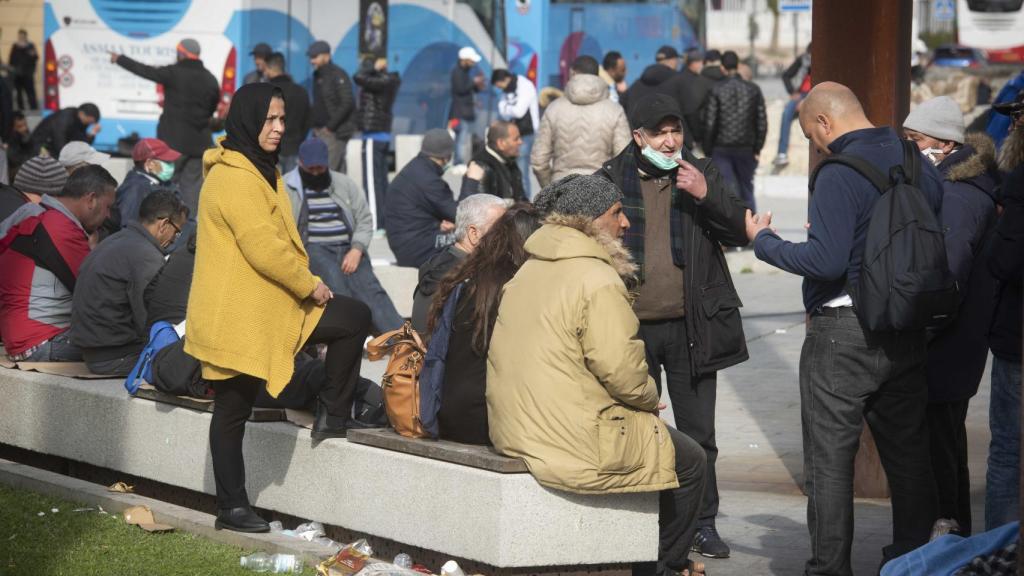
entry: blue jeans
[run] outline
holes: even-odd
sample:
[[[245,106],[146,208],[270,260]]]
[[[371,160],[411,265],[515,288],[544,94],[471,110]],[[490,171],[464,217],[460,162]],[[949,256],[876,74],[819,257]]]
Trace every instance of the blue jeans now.
[[[989,422],[991,437],[986,478],[985,529],[990,530],[1019,519],[1020,434],[1021,396],[1022,373],[1020,361],[1007,361],[994,356],[992,365]]]
[[[530,175],[530,157],[532,146],[534,141],[535,135],[532,134],[527,136],[522,136],[522,143],[517,160],[518,166],[522,174],[524,191],[527,198],[532,200],[533,196],[530,185],[531,180]]]
[[[797,107],[804,97],[798,100],[790,99],[786,104],[781,118],[779,145],[778,150],[778,154],[787,154],[790,140],[791,124],[798,116],[797,111]]]
[[[310,258],[310,268],[313,273],[321,278],[334,293],[350,297],[363,302],[370,308],[374,327],[378,333],[384,332],[400,328],[404,322],[387,293],[383,288],[375,275],[367,254],[363,255],[357,268],[352,274],[344,274],[341,269],[341,263],[351,246],[347,244],[327,244],[309,243],[306,248]]]
[[[471,120],[459,119],[459,123],[455,128],[455,146],[453,163],[458,164],[468,164],[473,154],[472,147],[472,139],[475,128],[475,120]]]
[[[38,346],[37,349],[23,362],[82,362],[82,354],[79,348],[70,342],[69,330],[55,336],[48,341]]]

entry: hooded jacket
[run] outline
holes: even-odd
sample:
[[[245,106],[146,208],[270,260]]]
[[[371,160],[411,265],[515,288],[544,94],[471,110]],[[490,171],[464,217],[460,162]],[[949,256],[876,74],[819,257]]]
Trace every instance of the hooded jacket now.
[[[988,357],[988,332],[994,308],[995,283],[988,269],[985,247],[996,223],[996,191],[998,179],[995,162],[995,147],[991,139],[982,133],[970,133],[962,147],[945,158],[937,167],[943,176],[943,207],[941,216],[949,268],[960,287],[961,301],[957,315],[953,322],[935,333],[929,343],[926,368],[930,402],[948,402],[964,400],[976,394]]]
[[[639,79],[634,82],[626,92],[624,107],[628,115],[634,106],[646,96],[657,93],[661,93],[676,97],[672,80],[676,74],[675,70],[657,62],[645,68]]]
[[[597,232],[591,220],[554,216],[528,239],[524,248],[531,256],[504,289],[488,353],[486,392],[490,437],[499,453],[524,460],[533,476],[545,487],[585,494],[659,491],[678,487],[675,471],[675,453],[664,423],[657,415],[658,391],[648,372],[643,344],[636,336],[639,324],[632,310],[622,276],[632,275],[635,269],[621,243]]]
[[[266,381],[267,391],[275,398],[290,380],[294,369],[294,358],[315,328],[323,312],[309,297],[319,281],[309,270],[308,257],[296,227],[289,200],[279,174],[274,189],[243,153],[218,147],[204,154],[204,181],[197,218],[197,247],[194,273],[187,310],[185,351],[203,363],[204,377],[232,372],[247,374]]]
[[[587,74],[577,74],[566,84],[565,97],[557,100],[549,106],[541,120],[540,128],[531,152],[531,166],[541,186],[545,187],[569,174],[592,174],[601,167],[602,163],[618,154],[630,141],[629,125],[623,108],[609,99],[609,87],[600,77]]]
[[[163,86],[164,94],[163,111],[160,116],[156,136],[173,149],[186,156],[199,157],[213,145],[210,121],[220,101],[220,84],[215,76],[205,68],[201,60],[182,60],[167,66],[155,67],[140,63],[122,54],[115,63],[134,74]]]

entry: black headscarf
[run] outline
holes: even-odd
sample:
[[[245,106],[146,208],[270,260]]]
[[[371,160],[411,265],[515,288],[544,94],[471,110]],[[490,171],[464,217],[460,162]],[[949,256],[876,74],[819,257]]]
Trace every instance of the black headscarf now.
[[[258,139],[266,120],[271,99],[275,97],[284,99],[280,87],[267,83],[253,83],[242,86],[233,96],[225,125],[227,136],[222,144],[225,149],[233,150],[245,155],[272,187],[276,189],[278,154],[277,150],[271,153],[265,151],[260,147]]]

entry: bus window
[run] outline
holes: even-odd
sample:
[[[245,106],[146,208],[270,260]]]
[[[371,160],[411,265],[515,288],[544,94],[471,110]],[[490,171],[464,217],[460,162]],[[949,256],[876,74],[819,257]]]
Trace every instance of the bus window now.
[[[501,54],[502,58],[506,58],[506,38],[504,8],[504,0],[457,0],[457,3],[469,6],[477,16]]]

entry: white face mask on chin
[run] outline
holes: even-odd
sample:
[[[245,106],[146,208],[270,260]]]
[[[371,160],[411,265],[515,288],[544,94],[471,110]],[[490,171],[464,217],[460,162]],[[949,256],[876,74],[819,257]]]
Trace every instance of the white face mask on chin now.
[[[937,166],[944,158],[944,152],[942,149],[929,147],[921,151],[921,154],[928,158],[933,164]],[[942,157],[938,156],[942,154]]]

